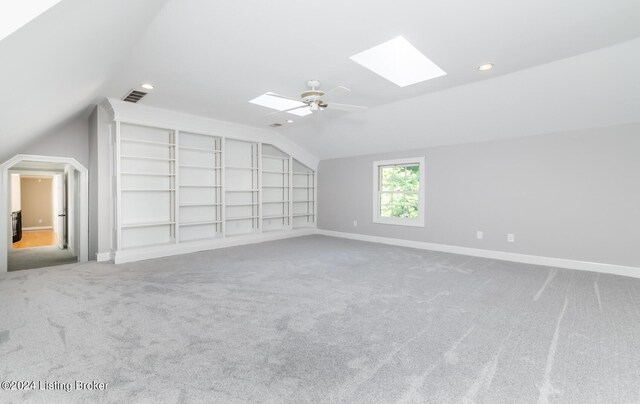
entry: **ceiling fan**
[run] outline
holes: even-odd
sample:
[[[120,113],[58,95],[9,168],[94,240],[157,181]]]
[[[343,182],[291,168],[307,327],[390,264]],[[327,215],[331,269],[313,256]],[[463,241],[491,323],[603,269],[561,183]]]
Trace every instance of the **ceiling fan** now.
[[[302,109],[308,108],[312,112],[320,111],[327,109],[337,110],[350,112],[363,111],[368,109],[367,107],[355,105],[341,104],[331,102],[327,103],[329,95],[334,96],[341,92],[352,92],[347,87],[341,86],[336,87],[329,91],[325,92],[319,89],[321,83],[317,80],[308,80],[307,85],[308,89],[300,94],[299,98],[289,97],[271,93],[267,93],[270,96],[294,101],[305,104],[284,110],[272,112],[265,115],[270,115]]]

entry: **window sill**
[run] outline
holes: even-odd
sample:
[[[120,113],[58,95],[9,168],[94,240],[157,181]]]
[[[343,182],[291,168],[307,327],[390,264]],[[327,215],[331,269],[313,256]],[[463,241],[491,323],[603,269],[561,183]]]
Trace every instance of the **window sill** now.
[[[415,219],[411,220],[407,219],[389,218],[381,218],[377,217],[373,219],[373,223],[378,224],[397,225],[401,226],[418,227],[425,227],[423,220],[419,219]]]

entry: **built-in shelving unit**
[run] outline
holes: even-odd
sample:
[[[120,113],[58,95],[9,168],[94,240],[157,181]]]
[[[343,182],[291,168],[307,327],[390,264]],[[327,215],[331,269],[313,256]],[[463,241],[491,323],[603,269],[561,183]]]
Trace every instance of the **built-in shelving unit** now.
[[[269,232],[286,230],[291,228],[291,156],[283,152],[274,146],[267,144],[262,144],[262,151],[262,226],[263,232]]]
[[[114,208],[115,216],[115,253],[122,252],[126,257],[156,255],[165,248],[171,251],[196,251],[212,244],[207,242],[230,237],[282,231],[316,226],[316,173],[273,145],[209,134],[191,132],[174,128],[160,128],[115,120],[114,129],[114,186],[117,190]]]
[[[260,222],[259,218],[260,212],[260,147],[260,143],[226,139],[225,145],[225,236],[233,236],[251,234],[260,232]]]
[[[176,217],[175,212],[176,190],[176,133],[172,130],[122,123],[119,129],[119,157],[117,166],[118,172],[117,186],[119,191],[118,238],[118,248],[124,250],[154,245],[171,244],[176,243]]]
[[[223,231],[222,216],[223,218],[222,172],[223,168],[222,139],[218,137],[188,132],[179,132],[179,198],[180,202],[178,214],[179,218],[179,242],[198,241],[222,237]]]
[[[292,218],[293,228],[316,227],[316,214],[317,210],[316,199],[316,172],[298,161],[292,158],[293,169],[292,176]]]

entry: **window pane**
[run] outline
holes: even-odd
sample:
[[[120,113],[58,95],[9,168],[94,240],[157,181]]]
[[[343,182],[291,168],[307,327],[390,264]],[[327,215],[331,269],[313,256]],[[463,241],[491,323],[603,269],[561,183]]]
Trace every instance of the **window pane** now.
[[[420,178],[419,171],[419,165],[413,165],[411,166],[403,166],[399,168],[403,174],[404,185],[401,189],[405,191],[419,191],[419,182]]]
[[[383,193],[381,194],[380,195],[380,211],[379,213],[381,217],[392,217],[393,212],[393,197],[392,199],[393,194],[391,193]]]
[[[380,169],[380,190],[389,191],[393,190],[394,166],[381,166]]]
[[[401,218],[419,218],[418,205],[418,195],[413,193],[380,193],[380,217]]]
[[[419,191],[419,165],[382,166],[380,168],[380,191]]]

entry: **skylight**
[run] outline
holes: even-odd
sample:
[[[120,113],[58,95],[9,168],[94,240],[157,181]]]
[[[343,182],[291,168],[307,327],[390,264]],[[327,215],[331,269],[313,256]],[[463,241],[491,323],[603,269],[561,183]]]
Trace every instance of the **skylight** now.
[[[403,87],[445,75],[444,71],[419,51],[404,38],[401,35],[396,38],[376,46],[353,56],[350,59],[399,86]]]
[[[304,103],[292,100],[270,96],[269,94],[276,94],[274,93],[268,92],[249,101],[251,103],[263,106],[275,110],[282,111],[293,108],[298,107],[307,106]],[[304,116],[308,115],[312,113],[308,108],[302,108],[292,111],[287,112],[298,116]]]
[[[5,38],[59,2],[61,0],[2,0],[0,3],[0,40]]]

